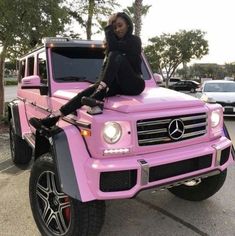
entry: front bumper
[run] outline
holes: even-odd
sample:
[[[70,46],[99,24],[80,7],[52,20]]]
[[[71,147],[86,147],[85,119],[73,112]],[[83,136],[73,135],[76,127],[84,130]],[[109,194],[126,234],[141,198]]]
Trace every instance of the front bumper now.
[[[156,187],[157,188],[163,188],[166,186],[174,186],[175,183],[180,184],[187,180],[202,177],[204,178],[214,174],[217,174],[224,170],[231,164],[234,162],[231,152],[231,141],[225,137],[221,137],[208,143],[203,143],[180,148],[157,152],[143,155],[123,157],[116,157],[100,160],[92,158],[86,161],[85,169],[90,189],[95,198],[102,200],[108,199],[131,198],[143,189]]]

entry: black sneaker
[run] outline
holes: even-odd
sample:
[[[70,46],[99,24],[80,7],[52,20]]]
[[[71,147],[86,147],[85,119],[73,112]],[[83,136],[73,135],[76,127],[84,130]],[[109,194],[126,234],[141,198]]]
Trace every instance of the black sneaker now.
[[[60,117],[61,116],[55,116],[51,117],[47,117],[43,119],[34,118],[36,117],[30,119],[29,122],[31,125],[37,129],[43,128],[41,127],[44,126],[47,128],[50,128],[54,126],[55,126],[55,125],[58,121]]]

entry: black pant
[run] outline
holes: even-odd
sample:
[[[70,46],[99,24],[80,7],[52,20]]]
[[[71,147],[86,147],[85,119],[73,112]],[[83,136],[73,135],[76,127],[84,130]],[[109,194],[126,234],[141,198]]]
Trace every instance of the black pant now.
[[[117,51],[112,51],[114,52],[110,52],[103,67],[100,78],[98,82],[77,94],[77,95],[64,105],[60,109],[63,115],[67,115],[78,109],[82,106],[81,101],[82,96],[89,96],[94,93],[98,86],[100,81],[102,81],[106,83],[109,89],[106,95],[107,97],[114,96],[118,94],[129,95],[139,95],[143,91],[145,87],[145,83],[141,76],[135,73],[126,57]]]

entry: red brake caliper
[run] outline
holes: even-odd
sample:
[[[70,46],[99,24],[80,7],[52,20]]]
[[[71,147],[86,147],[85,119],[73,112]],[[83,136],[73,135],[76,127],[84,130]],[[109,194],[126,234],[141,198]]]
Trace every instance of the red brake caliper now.
[[[68,224],[69,224],[71,216],[70,215],[70,211],[71,213],[70,208],[71,207],[68,207],[64,209],[64,213],[65,219],[66,219]],[[65,197],[64,200],[65,204],[67,202],[71,202],[69,200],[69,197]]]

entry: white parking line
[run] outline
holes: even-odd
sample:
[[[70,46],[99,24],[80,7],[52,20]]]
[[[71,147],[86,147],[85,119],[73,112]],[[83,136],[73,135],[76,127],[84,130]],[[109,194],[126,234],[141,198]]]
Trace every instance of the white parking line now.
[[[15,165],[10,165],[12,166],[9,166],[6,168],[0,171],[0,173],[13,167],[15,167]]]

